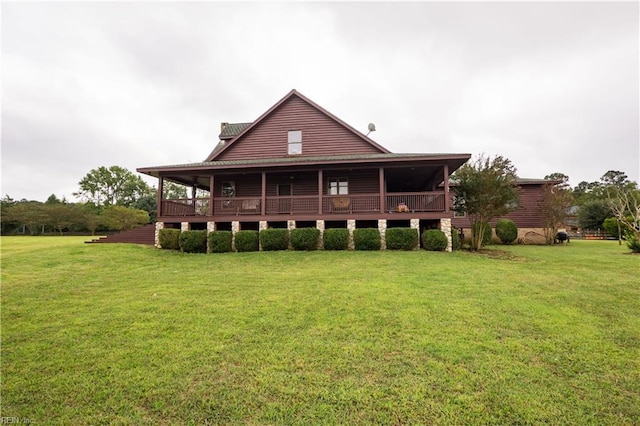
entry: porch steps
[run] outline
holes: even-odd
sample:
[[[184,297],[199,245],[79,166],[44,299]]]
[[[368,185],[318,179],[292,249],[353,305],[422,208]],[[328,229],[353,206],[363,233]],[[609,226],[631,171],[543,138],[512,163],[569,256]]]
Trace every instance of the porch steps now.
[[[155,245],[155,222],[129,231],[126,231],[103,237],[98,238],[91,241],[87,241],[87,243],[126,243],[150,245]]]

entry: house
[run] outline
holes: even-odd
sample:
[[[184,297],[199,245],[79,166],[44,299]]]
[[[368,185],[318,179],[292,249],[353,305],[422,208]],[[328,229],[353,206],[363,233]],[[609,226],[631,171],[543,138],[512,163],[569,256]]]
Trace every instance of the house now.
[[[498,219],[509,219],[513,221],[518,228],[518,240],[527,243],[545,243],[544,230],[545,226],[544,219],[540,211],[540,204],[542,200],[545,185],[551,185],[559,183],[559,181],[540,179],[522,178],[518,178],[516,182],[519,189],[519,204],[517,208],[505,215],[498,218],[494,218],[490,223],[493,229]],[[471,238],[471,224],[469,218],[463,213],[453,212],[452,225],[458,229],[462,229],[466,238]],[[455,183],[450,185],[455,188]]]
[[[419,231],[439,227],[450,238],[452,215],[449,176],[470,158],[471,154],[443,154],[425,153],[403,154],[392,153],[297,91],[293,90],[253,122],[237,123],[222,123],[218,142],[203,162],[138,168],[138,172],[158,178],[158,217],[156,225],[156,245],[161,228],[221,230],[237,231],[247,229],[316,227],[322,231],[329,228],[346,228],[352,231],[358,228],[379,228],[383,237],[386,229],[392,227],[412,227]],[[173,182],[191,187],[190,197],[185,199],[166,199],[162,196],[164,182]]]

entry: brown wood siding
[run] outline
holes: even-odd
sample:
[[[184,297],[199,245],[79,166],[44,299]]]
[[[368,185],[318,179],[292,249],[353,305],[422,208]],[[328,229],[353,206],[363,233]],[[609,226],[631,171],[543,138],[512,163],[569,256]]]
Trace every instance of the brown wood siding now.
[[[323,191],[325,195],[328,193],[328,183],[331,178],[347,178],[349,194],[364,194],[379,193],[379,180],[378,169],[364,169],[362,170],[355,170],[349,171],[345,170],[339,171],[326,171],[323,173],[324,179]]]
[[[311,105],[294,95],[234,143],[215,160],[237,160],[288,157],[288,130],[302,130],[302,156],[312,156],[380,153],[381,151]]]
[[[215,175],[214,183],[214,197],[222,197],[222,182],[229,181],[235,182],[236,196],[239,197],[244,197],[261,196],[262,190],[262,181],[261,175],[255,174],[250,175]]]
[[[291,191],[293,196],[302,195],[318,195],[318,179],[316,171],[311,173],[291,173],[271,175],[267,175],[267,181],[266,196],[277,196],[277,186],[280,184],[291,184]]]
[[[544,222],[540,212],[539,203],[542,196],[542,189],[541,185],[522,185],[520,188],[520,208],[501,217],[512,220],[518,228],[544,228]],[[469,217],[452,217],[452,226],[467,228],[470,227]],[[493,227],[499,218],[496,218],[491,223]]]

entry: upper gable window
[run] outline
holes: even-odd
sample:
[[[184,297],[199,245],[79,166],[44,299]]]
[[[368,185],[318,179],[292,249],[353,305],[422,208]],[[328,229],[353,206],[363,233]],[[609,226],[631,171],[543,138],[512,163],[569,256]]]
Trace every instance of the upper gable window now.
[[[294,130],[288,132],[288,155],[297,155],[302,153],[302,130]]]

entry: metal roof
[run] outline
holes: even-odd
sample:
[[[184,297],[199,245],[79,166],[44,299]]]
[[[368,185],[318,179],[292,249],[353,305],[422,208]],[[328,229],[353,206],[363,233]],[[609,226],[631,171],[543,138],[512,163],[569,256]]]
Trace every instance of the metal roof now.
[[[243,123],[222,123],[221,128],[221,132],[219,135],[219,139],[224,140],[233,138],[238,135],[247,128],[253,124],[252,122],[247,122]]]
[[[248,168],[270,166],[276,167],[293,165],[338,164],[351,164],[379,162],[396,162],[441,160],[452,160],[461,164],[465,162],[470,158],[471,154],[414,153],[397,154],[389,153],[382,153],[378,154],[360,154],[325,156],[311,156],[305,157],[301,156],[281,158],[273,158],[238,160],[211,161],[138,168],[139,172],[155,176],[154,172],[167,171],[184,171],[196,169],[224,169],[240,167]]]

